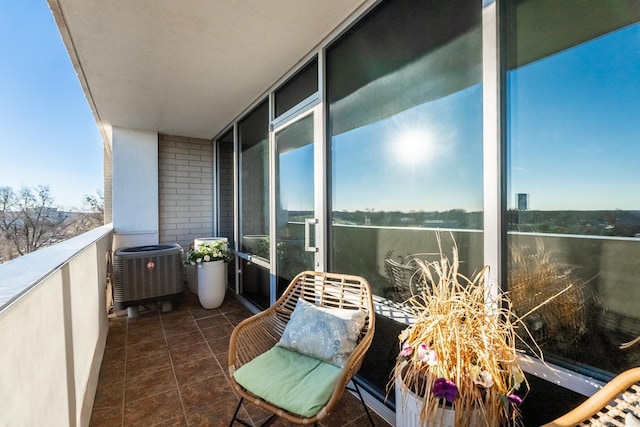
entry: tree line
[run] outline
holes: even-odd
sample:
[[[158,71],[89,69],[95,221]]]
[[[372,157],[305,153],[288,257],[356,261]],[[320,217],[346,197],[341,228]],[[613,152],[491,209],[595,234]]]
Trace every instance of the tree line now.
[[[54,205],[54,198],[48,186],[41,185],[34,187],[23,187],[18,190],[8,187],[0,187],[0,263],[4,262],[73,237],[104,224],[104,195],[99,189],[95,195],[84,195],[82,208],[78,211],[62,211]]]

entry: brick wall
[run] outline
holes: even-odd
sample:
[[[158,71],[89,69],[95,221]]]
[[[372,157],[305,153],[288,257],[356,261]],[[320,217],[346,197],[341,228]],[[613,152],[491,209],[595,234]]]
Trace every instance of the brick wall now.
[[[213,143],[209,140],[163,135],[159,135],[158,159],[159,169],[159,243],[178,243],[187,251],[193,238],[212,236],[214,227],[213,208]]]

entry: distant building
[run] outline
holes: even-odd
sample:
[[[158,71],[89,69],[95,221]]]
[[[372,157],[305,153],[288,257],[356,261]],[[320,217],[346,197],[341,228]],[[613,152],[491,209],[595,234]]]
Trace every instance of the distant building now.
[[[517,210],[521,211],[525,211],[528,210],[529,206],[529,194],[527,193],[517,193]]]

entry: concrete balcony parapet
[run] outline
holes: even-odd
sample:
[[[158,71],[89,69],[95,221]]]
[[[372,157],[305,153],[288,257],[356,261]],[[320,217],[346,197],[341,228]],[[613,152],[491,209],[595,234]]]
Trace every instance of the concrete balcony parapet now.
[[[112,246],[112,225],[105,225],[71,239],[0,265],[0,345],[3,350],[0,354],[0,399],[3,403],[2,425],[88,425],[90,417],[108,330],[106,299],[107,256]]]

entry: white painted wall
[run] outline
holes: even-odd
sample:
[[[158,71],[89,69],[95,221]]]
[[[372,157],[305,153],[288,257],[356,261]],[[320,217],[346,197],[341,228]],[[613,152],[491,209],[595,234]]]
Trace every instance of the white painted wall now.
[[[0,344],[4,350],[0,354],[0,400],[3,406],[0,424],[8,426],[14,425],[36,426],[41,421],[45,426],[48,421],[58,420],[59,425],[68,425],[71,410],[67,384],[68,374],[67,370],[62,280],[61,272],[57,271],[47,279],[48,285],[38,286],[22,298],[0,313]]]
[[[0,266],[0,283],[28,281],[12,299],[0,305],[0,415],[0,426],[89,426],[108,330],[106,306],[106,254],[111,248],[111,226],[106,225],[61,243],[21,257]],[[39,266],[36,280],[25,276],[19,271],[30,265]]]
[[[114,248],[153,244],[157,244],[159,239],[158,164],[158,136],[157,132],[143,131],[112,127],[112,175],[113,195],[112,202],[114,237]]]

